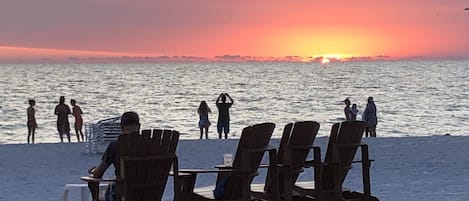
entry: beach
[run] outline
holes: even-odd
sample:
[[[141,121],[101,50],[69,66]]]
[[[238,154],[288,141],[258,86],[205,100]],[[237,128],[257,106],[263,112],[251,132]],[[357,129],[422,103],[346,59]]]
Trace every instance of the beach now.
[[[461,136],[424,136],[426,137],[384,138],[367,138],[362,141],[369,145],[370,158],[375,160],[372,165],[371,170],[372,194],[382,201],[389,201],[408,200],[417,201],[421,200],[430,201],[434,200],[469,201],[469,159],[467,155],[469,151],[469,137]],[[90,154],[85,152],[85,145],[81,143],[64,144],[52,143],[30,145],[26,144],[10,144],[0,145],[0,201],[57,201],[62,199],[64,184],[75,183],[84,183],[78,178],[85,175],[88,168],[99,163],[102,154]],[[223,153],[234,153],[237,145],[238,139],[220,140],[208,139],[210,140],[180,140],[176,151],[179,159],[179,168],[211,168],[215,165],[223,163]],[[354,167],[347,176],[345,186],[357,191],[361,191],[361,169],[358,165]],[[216,175],[199,175],[196,185],[200,187],[214,185]],[[315,145],[320,146],[323,156],[324,154],[328,137],[320,137],[315,140]],[[164,200],[172,200],[172,180],[170,177],[164,196]],[[77,189],[69,193],[69,200],[75,201],[80,199],[80,193]],[[312,170],[308,169],[301,176],[300,180],[306,181],[312,178]],[[262,172],[253,182],[262,183],[266,173]],[[275,147],[278,145],[278,139],[271,139],[271,145]],[[107,171],[107,176],[112,176],[112,168]]]

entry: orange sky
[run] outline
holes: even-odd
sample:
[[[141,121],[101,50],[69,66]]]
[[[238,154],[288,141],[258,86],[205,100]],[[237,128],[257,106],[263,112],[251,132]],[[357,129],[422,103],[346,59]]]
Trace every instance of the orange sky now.
[[[357,1],[317,0],[293,0],[289,1],[271,0],[239,0],[235,1],[223,0],[138,0],[134,1],[122,0],[87,0],[79,1],[45,0],[38,1],[22,0],[3,0],[0,9],[0,25],[2,29],[0,36],[0,59],[81,56],[156,56],[164,55],[175,56],[194,56],[211,57],[219,55],[272,56],[276,57],[293,56],[305,57],[335,54],[345,56],[372,56],[385,55],[395,57],[448,57],[469,58],[469,11],[463,11],[469,4],[468,0],[424,0],[420,1],[396,0],[369,0]]]

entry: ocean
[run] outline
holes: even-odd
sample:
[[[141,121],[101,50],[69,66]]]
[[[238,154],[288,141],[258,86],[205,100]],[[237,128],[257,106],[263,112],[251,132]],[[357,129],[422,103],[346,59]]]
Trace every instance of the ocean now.
[[[373,95],[378,112],[377,137],[397,137],[443,135],[469,135],[469,61],[381,61],[379,62],[351,62],[320,64],[316,63],[148,63],[116,64],[56,64],[0,65],[0,144],[26,143],[27,131],[26,120],[26,110],[30,97],[36,100],[36,117],[39,127],[36,131],[36,143],[59,142],[54,111],[60,96],[65,96],[67,105],[70,105],[70,99],[75,99],[84,112],[83,116],[85,123],[116,116],[130,110],[138,112],[141,118],[142,128],[158,128],[175,129],[181,132],[184,139],[199,139],[197,107],[205,99],[211,109],[209,138],[217,138],[216,130],[217,112],[215,101],[220,93],[229,93],[235,102],[230,110],[231,117],[230,138],[238,138],[243,127],[258,123],[273,122],[277,126],[273,136],[280,137],[284,126],[289,122],[309,120],[318,121],[321,125],[319,136],[327,136],[333,123],[344,120],[343,110],[344,106],[343,100],[347,98],[358,105],[359,115],[364,111],[368,97]],[[73,125],[74,119],[70,116],[72,131],[72,141],[76,141]]]

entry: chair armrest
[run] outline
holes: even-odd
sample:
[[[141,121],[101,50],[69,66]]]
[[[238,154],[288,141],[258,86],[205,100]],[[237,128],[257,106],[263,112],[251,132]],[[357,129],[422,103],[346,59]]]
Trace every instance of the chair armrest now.
[[[215,168],[222,169],[232,169],[232,166],[222,165],[216,165]]]
[[[269,145],[268,146],[261,148],[257,148],[253,149],[255,148],[243,149],[239,149],[242,150],[244,152],[253,153],[257,152],[276,151],[276,148]]]
[[[234,169],[179,169],[179,173],[187,173],[191,174],[204,173],[212,173],[229,172],[243,172],[242,170]]]
[[[117,179],[115,178],[96,178],[89,176],[84,176],[79,178],[82,180],[88,182],[108,182],[117,181]]]
[[[357,147],[368,146],[367,144],[361,143],[358,143],[354,144],[335,144],[334,146],[338,147],[339,148],[350,148]]]

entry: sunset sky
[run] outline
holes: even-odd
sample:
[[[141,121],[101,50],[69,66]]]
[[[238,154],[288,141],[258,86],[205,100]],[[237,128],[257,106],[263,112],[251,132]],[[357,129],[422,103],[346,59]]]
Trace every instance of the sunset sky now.
[[[324,55],[339,57],[384,55],[394,57],[436,57],[469,58],[469,11],[464,10],[469,4],[468,0],[368,0],[348,1],[326,0],[134,0],[2,0],[0,8],[0,59],[83,56],[182,56],[213,57],[219,55],[269,56],[278,57],[290,56],[313,57]]]

